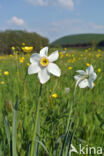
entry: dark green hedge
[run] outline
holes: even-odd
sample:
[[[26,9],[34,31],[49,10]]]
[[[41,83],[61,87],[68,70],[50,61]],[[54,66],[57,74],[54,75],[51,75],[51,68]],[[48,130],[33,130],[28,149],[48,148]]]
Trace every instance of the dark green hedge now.
[[[35,51],[39,51],[41,46],[42,47],[43,47],[48,45],[49,43],[48,39],[43,37],[36,33],[32,33],[24,31],[19,31],[19,30],[17,31],[7,30],[4,32],[0,32],[0,55],[3,54],[8,54],[12,53],[11,48],[12,46],[21,48],[23,42],[24,44],[25,42],[26,46],[33,46],[35,50]]]

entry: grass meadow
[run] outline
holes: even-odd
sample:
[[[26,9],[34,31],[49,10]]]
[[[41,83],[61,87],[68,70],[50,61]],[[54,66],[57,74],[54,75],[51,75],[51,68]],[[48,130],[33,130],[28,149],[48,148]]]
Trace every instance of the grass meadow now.
[[[91,147],[102,147],[104,150],[104,53],[101,49],[95,50],[90,48],[85,50],[71,49],[59,49],[60,57],[56,62],[61,70],[61,76],[58,78],[51,75],[50,80],[42,86],[42,91],[39,114],[40,124],[38,140],[38,156],[69,156],[67,151],[68,151],[71,144],[75,146],[78,151],[79,145],[80,144],[84,147],[87,145]],[[36,117],[36,106],[38,102],[39,97],[39,93],[40,83],[37,77],[37,74],[30,75],[29,76],[27,72],[30,61],[31,53],[27,54],[0,56],[0,156],[11,156],[11,152],[14,145],[16,148],[16,155],[21,156],[29,156],[31,146],[31,142],[33,137],[34,126]],[[97,79],[94,81],[95,85],[93,89],[87,88],[81,89],[77,86],[75,96],[74,91],[76,82],[74,79],[77,70],[85,70],[91,64],[92,64],[97,75]],[[77,154],[73,152],[71,155],[74,156],[81,155],[83,156],[84,154]],[[48,53],[50,53],[56,50],[55,48],[51,48]],[[15,102],[16,104],[16,109],[14,112]],[[65,140],[66,132],[67,134],[67,139]],[[14,136],[16,138],[14,142],[13,140]],[[13,131],[14,126],[16,130]],[[86,156],[90,154],[85,154]],[[93,155],[93,153],[89,155]],[[97,156],[98,154],[94,154]],[[102,156],[104,154],[100,154]]]

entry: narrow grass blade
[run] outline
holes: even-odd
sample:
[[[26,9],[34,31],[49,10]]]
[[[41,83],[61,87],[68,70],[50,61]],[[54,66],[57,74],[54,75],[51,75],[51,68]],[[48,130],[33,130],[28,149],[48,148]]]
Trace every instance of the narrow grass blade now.
[[[55,144],[54,153],[53,151],[53,156],[56,156],[57,154],[58,148],[60,143],[64,137],[64,135],[63,135],[61,136],[57,139],[57,140]]]
[[[37,130],[36,140],[38,141],[35,141],[34,148],[34,156],[38,156],[39,142],[38,144],[39,139],[40,127],[40,120],[38,115],[38,117]]]
[[[45,145],[40,141],[36,140],[36,142],[37,142],[42,146],[44,150],[47,154],[49,156],[49,153]]]
[[[10,129],[9,122],[6,116],[4,118],[4,122],[5,130],[6,134],[9,147],[10,150]]]
[[[18,97],[16,97],[16,103],[14,109],[13,121],[12,130],[12,150],[13,156],[17,156],[16,144],[16,140],[17,126],[17,109],[18,101]]]
[[[1,145],[0,147],[0,156],[4,155],[2,154]]]
[[[30,143],[29,145],[27,155],[28,156],[30,156]]]

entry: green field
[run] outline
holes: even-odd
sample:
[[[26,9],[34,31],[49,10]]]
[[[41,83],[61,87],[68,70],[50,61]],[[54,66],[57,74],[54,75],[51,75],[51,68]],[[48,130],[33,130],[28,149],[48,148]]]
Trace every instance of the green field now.
[[[84,45],[90,45],[95,44],[96,46],[99,42],[104,41],[104,34],[80,34],[76,35],[73,35],[65,36],[59,39],[58,39],[52,43],[50,44],[53,46],[57,45],[64,46],[71,46],[82,45],[86,44]]]
[[[90,48],[90,49],[80,51],[76,49],[73,50],[69,49],[59,49],[60,57],[58,61],[56,61],[61,70],[62,75],[58,78],[51,75],[51,79],[47,83],[42,86],[42,91],[39,114],[40,112],[40,127],[38,132],[37,141],[39,139],[38,156],[67,156],[68,151],[71,144],[75,146],[78,151],[80,143],[84,148],[87,144],[91,147],[101,147],[104,149],[104,52],[100,50],[94,51]],[[0,156],[11,156],[12,151],[16,149],[18,156],[30,156],[29,152],[31,148],[31,142],[33,138],[34,125],[36,121],[36,106],[40,97],[38,97],[39,93],[40,83],[37,77],[37,74],[31,75],[27,75],[28,66],[30,55],[26,54],[27,55],[18,55],[14,55],[0,56]],[[74,79],[77,70],[85,70],[91,64],[92,64],[97,75],[97,79],[95,81],[95,86],[93,89],[87,88],[81,89],[77,87],[75,95],[74,96],[74,91],[76,82]],[[70,36],[69,40],[71,44],[76,44],[78,38],[73,38],[76,36]],[[55,42],[60,43],[66,44],[68,37]],[[92,39],[90,35],[84,40],[82,39],[79,41],[84,43],[86,39],[90,43]],[[100,35],[96,40],[96,42],[104,38],[104,35]],[[83,156],[84,154],[80,154],[72,153],[72,156],[76,156],[79,155]],[[57,49],[49,49],[49,53],[54,51]],[[70,92],[66,92],[66,88],[70,88]],[[17,108],[14,109],[16,101],[17,103]],[[99,155],[104,156],[104,150],[103,153]],[[63,54],[63,50],[67,51]],[[53,96],[54,93],[58,96]],[[94,156],[93,151],[91,156]],[[97,38],[94,35],[93,38]],[[96,153],[95,156],[99,156]],[[17,132],[16,129],[16,124],[17,126]],[[24,61],[19,61],[22,59]],[[85,154],[87,156],[90,154]]]

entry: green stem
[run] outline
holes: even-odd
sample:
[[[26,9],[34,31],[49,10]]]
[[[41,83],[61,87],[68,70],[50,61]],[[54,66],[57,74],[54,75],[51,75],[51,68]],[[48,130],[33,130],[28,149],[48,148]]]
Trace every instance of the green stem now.
[[[38,124],[39,112],[40,108],[41,94],[42,90],[42,86],[41,84],[39,94],[39,98],[36,111],[36,119],[34,129],[33,137],[31,149],[31,156],[33,156],[34,152],[34,146],[36,141],[37,129]]]

